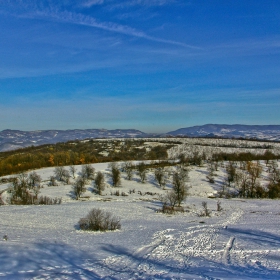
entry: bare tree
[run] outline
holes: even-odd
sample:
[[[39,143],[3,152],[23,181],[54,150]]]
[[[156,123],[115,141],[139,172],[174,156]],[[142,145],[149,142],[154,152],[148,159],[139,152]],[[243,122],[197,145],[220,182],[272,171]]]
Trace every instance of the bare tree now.
[[[268,197],[273,199],[276,198],[280,198],[280,171],[276,169],[273,169],[271,173],[269,175],[269,182],[267,186],[268,191],[267,196],[268,194]]]
[[[50,181],[49,185],[52,186],[57,186],[56,180],[55,176],[50,176],[49,181],[50,179]]]
[[[110,175],[112,179],[112,183],[114,187],[119,187],[121,184],[121,173],[117,164],[113,162],[112,164],[111,162],[108,166],[111,172],[111,174]]]
[[[83,177],[86,181],[90,180],[94,180],[95,169],[90,165],[88,164],[84,165],[82,167],[81,177]]]
[[[30,187],[34,188],[36,186],[40,186],[40,184],[42,180],[40,175],[39,175],[34,171],[30,173],[28,177],[28,179]]]
[[[249,174],[250,181],[249,188],[248,197],[252,198],[256,196],[256,189],[260,187],[260,183],[258,180],[258,178],[260,178],[262,172],[262,168],[259,163],[255,163],[249,162],[247,164],[247,170]]]
[[[102,194],[102,190],[103,192],[105,188],[105,182],[103,173],[99,171],[96,175],[94,180],[96,188],[97,193],[100,195]]]
[[[54,173],[56,178],[60,181],[63,181],[63,179],[66,169],[62,166],[58,166],[56,167],[55,168]]]
[[[63,181],[67,184],[69,184],[71,175],[70,176],[70,172],[67,170],[65,170],[63,176],[62,180],[63,178]]]
[[[183,177],[179,172],[175,172],[173,175],[173,184],[172,191],[174,192],[176,199],[176,205],[177,203],[179,207],[181,204],[186,198],[188,194],[188,189],[186,185],[186,179],[184,174],[183,172]]]
[[[186,167],[181,167],[179,166],[176,171],[177,172],[179,176],[182,181],[187,182],[189,181],[189,168],[185,166]]]
[[[249,176],[247,172],[239,170],[237,170],[236,173],[236,185],[238,189],[240,198],[241,197],[248,197],[249,180]]]
[[[75,173],[77,169],[76,168],[74,165],[70,165],[72,166],[69,166],[69,171],[73,179],[75,179]]]
[[[16,177],[14,179],[12,182],[11,189],[12,187],[12,197],[11,202],[16,204],[17,203],[19,202],[23,204],[26,204],[28,199],[29,194],[28,189],[29,188],[28,181],[28,176],[25,172],[21,173]]]
[[[156,168],[154,172],[155,178],[158,183],[160,187],[164,187],[166,183],[166,178],[165,173],[163,168]]]
[[[126,174],[126,178],[129,180],[131,180],[133,176],[133,172],[134,164],[130,163],[132,162],[127,161],[125,163],[124,161],[122,168],[123,170]]]
[[[80,198],[81,194],[85,192],[86,191],[85,182],[84,178],[80,177],[78,177],[75,182],[73,186],[72,186],[74,194],[77,200]]]
[[[233,162],[230,161],[227,166],[226,169],[227,175],[227,179],[229,187],[230,187],[231,182],[234,182],[236,178],[236,168]]]
[[[146,166],[144,162],[139,162],[136,166],[138,174],[142,183],[144,183],[146,180],[147,171]]]
[[[215,182],[214,175],[215,175],[214,173],[215,169],[214,162],[210,161],[208,164],[207,169],[208,173],[206,177],[210,183],[214,183]]]
[[[278,184],[280,181],[280,170],[279,170],[275,168],[271,169],[270,168],[269,179],[269,183],[272,184]]]

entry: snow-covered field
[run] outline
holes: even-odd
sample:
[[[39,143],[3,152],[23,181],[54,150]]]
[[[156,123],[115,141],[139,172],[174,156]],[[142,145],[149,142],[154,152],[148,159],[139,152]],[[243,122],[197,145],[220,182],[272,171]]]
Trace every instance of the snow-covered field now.
[[[36,171],[44,179],[41,195],[64,198],[61,205],[39,206],[0,206],[0,279],[280,279],[280,231],[279,227],[280,209],[280,200],[234,199],[220,199],[223,211],[217,212],[217,199],[207,198],[216,192],[222,182],[223,170],[217,172],[216,185],[211,185],[205,178],[206,167],[200,168],[192,167],[190,173],[190,194],[183,205],[187,212],[168,215],[157,212],[161,205],[158,200],[158,195],[165,192],[155,182],[150,172],[146,183],[142,185],[136,175],[131,182],[122,178],[122,188],[114,188],[110,187],[110,178],[106,178],[107,186],[103,196],[91,193],[93,185],[87,185],[87,191],[79,202],[71,198],[71,185],[47,186],[47,180],[53,173],[54,168],[45,168]],[[113,232],[86,232],[79,230],[77,225],[80,218],[84,217],[93,207],[112,212],[121,219],[121,230]],[[207,201],[212,217],[201,217],[197,214],[202,210],[201,202]],[[108,172],[106,163],[93,165],[96,171]],[[117,190],[129,194],[126,196],[110,195]],[[9,186],[3,183],[0,187],[0,192]],[[171,182],[167,182],[166,190],[171,189]],[[153,193],[153,195],[142,195],[147,192]],[[77,175],[82,167],[78,167]],[[129,190],[136,190],[130,194]],[[6,235],[8,239],[1,239]]]

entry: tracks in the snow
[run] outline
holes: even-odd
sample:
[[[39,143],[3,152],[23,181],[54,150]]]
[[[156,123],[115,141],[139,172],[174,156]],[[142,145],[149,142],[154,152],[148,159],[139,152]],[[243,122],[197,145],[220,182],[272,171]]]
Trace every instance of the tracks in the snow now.
[[[234,243],[235,237],[231,237],[225,247],[224,250],[216,248],[218,238],[221,230],[227,227],[228,225],[236,223],[243,216],[243,210],[237,209],[222,222],[215,225],[199,225],[188,228],[186,232],[169,229],[154,233],[153,242],[138,249],[135,253],[130,256],[118,256],[107,258],[105,261],[107,265],[120,268],[132,273],[144,271],[149,275],[168,273],[165,268],[161,267],[161,264],[168,264],[169,269],[184,269],[198,265],[201,261],[206,260],[217,262],[222,258],[222,263],[226,264],[230,264],[230,252]]]
[[[235,242],[235,237],[231,236],[229,240],[225,247],[223,257],[223,262],[226,264],[230,264],[230,252],[233,246],[234,240]]]

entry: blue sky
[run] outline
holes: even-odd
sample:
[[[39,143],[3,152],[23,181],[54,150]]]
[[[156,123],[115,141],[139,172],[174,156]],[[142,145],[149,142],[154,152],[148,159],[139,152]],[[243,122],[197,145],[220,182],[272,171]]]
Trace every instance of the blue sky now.
[[[39,130],[43,129],[104,128],[108,129],[123,128],[133,128],[148,132],[165,132],[184,127],[209,123],[246,124],[280,124],[280,1],[276,0],[137,0],[47,0],[0,0],[0,129]]]

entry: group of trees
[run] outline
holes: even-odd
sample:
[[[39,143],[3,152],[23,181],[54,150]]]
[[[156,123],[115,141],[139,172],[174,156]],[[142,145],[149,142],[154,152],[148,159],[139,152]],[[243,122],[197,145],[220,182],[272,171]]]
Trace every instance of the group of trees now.
[[[266,162],[267,172],[269,173],[268,180],[268,184],[262,185],[261,182],[261,177],[263,170],[263,168],[259,161],[254,162],[250,161],[239,162],[239,167],[238,162],[234,161],[229,161],[225,167],[226,175],[223,185],[222,184],[223,188],[220,193],[221,196],[237,196],[245,198],[280,198],[280,172],[278,168],[277,162],[274,160],[267,160]],[[229,191],[230,187],[236,190],[231,193],[230,195]],[[207,177],[209,178],[209,174]]]
[[[14,177],[11,183],[9,191],[11,195],[10,199],[10,203],[13,204],[27,205],[32,204],[61,204],[61,198],[50,198],[46,196],[39,196],[41,185],[40,185],[42,180],[40,175],[39,175],[34,171],[28,174],[26,173],[20,173],[18,176]]]
[[[35,204],[39,194],[40,190],[41,177],[35,172],[33,172],[29,174],[25,173],[21,173],[16,177],[14,177],[13,181],[11,184],[11,204]]]

